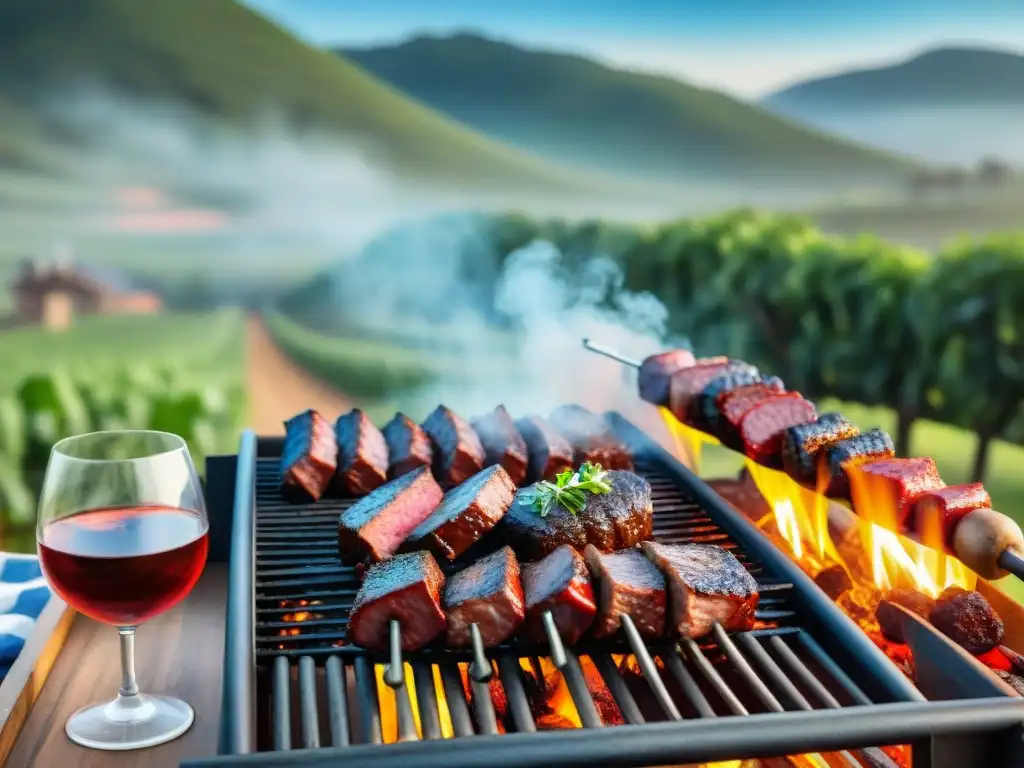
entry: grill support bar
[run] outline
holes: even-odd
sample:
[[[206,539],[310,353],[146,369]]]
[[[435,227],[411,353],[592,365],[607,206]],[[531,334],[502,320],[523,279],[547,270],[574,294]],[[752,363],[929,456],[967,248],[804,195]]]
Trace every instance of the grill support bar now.
[[[959,702],[903,703],[824,711],[757,714],[741,718],[719,718],[711,730],[703,720],[631,725],[627,736],[614,728],[578,729],[545,733],[543,740],[521,733],[383,746],[362,746],[291,752],[294,757],[301,756],[303,768],[333,768],[338,765],[372,765],[376,768],[443,768],[493,765],[496,759],[506,768],[564,768],[568,754],[574,764],[611,768],[764,757],[855,749],[869,742],[929,744],[928,757],[919,764],[927,768],[963,768],[969,766],[1012,768],[1019,765],[1020,752],[1005,748],[1014,741],[1018,751],[1023,745],[1020,726],[1024,721],[1024,700],[1003,698]],[[233,766],[288,766],[282,754],[262,753],[245,757],[229,756],[185,762],[181,768],[229,768]],[[919,748],[914,761],[925,757]]]

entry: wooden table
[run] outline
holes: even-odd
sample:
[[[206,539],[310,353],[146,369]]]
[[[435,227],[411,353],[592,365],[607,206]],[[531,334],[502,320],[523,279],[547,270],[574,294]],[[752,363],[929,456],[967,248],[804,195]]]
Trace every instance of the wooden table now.
[[[177,768],[183,759],[216,754],[219,733],[227,571],[224,565],[210,563],[190,596],[179,606],[139,628],[136,644],[136,670],[141,691],[176,695],[188,702],[195,711],[195,722],[185,735],[167,744],[143,750],[122,753],[91,750],[72,744],[63,730],[69,714],[85,705],[115,696],[120,683],[119,648],[117,631],[80,616],[76,618],[65,644],[5,764],[11,768],[117,768],[124,767]]]

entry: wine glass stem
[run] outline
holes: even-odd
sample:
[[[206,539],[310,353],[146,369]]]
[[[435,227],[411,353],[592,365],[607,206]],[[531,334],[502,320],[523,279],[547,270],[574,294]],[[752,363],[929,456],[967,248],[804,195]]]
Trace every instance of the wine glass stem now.
[[[119,697],[130,697],[137,696],[139,692],[136,680],[135,665],[135,627],[119,627],[121,664],[122,670],[122,681],[119,693]]]

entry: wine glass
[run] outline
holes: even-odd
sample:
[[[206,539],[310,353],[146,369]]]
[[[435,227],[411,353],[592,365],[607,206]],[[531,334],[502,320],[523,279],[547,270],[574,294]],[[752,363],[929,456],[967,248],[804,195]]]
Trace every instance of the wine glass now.
[[[51,450],[38,510],[37,541],[42,571],[54,592],[79,613],[118,629],[123,680],[115,700],[91,705],[72,713],[64,728],[72,741],[94,749],[125,750],[149,747],[172,740],[187,731],[194,719],[192,707],[177,698],[140,693],[135,678],[134,645],[136,626],[178,604],[194,587],[205,565],[208,547],[208,522],[200,483],[184,440],[176,435],[153,431],[129,430],[90,433],[61,440]]]

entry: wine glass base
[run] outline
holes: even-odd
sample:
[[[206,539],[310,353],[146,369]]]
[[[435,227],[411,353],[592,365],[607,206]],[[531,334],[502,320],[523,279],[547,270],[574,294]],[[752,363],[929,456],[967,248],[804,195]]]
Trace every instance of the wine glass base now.
[[[187,703],[173,697],[146,695],[131,696],[131,706],[125,706],[122,697],[110,702],[91,705],[74,712],[66,722],[65,731],[72,741],[82,746],[99,750],[131,750],[151,747],[171,741],[185,733],[194,722],[194,711]]]

